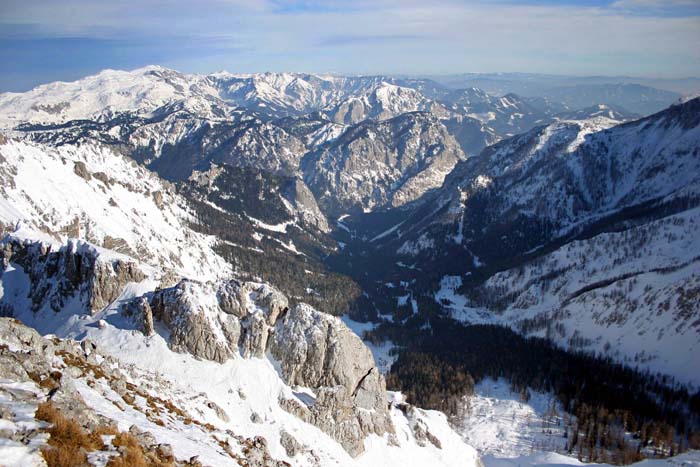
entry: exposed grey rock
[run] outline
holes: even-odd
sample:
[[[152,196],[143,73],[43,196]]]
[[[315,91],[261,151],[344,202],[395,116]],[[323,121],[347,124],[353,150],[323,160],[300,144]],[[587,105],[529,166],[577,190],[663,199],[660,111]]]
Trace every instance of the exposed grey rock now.
[[[442,449],[442,445],[439,439],[429,431],[426,425],[423,421],[417,421],[412,427],[413,432],[416,440],[419,446],[426,446],[428,442],[429,442],[439,449]]]
[[[290,434],[285,430],[281,430],[280,435],[280,442],[289,457],[294,457],[304,449],[304,446],[300,443]]]
[[[76,161],[74,164],[74,173],[87,181],[91,180],[91,175],[86,166],[84,162],[80,161]]]
[[[279,360],[283,378],[290,384],[307,387],[335,386],[342,385],[353,397],[361,393],[364,408],[370,409],[384,404],[384,392],[383,383],[374,365],[374,361],[370,351],[354,333],[337,318],[319,312],[304,304],[299,304],[291,309],[275,327],[274,339],[271,345],[272,354]],[[370,396],[376,393],[380,395],[375,399]]]
[[[244,357],[262,357],[266,351],[270,325],[287,309],[288,301],[279,291],[265,284],[243,283],[233,280],[214,284],[183,280],[173,287],[158,290],[151,295],[150,302],[153,317],[163,322],[170,330],[170,347],[177,351],[187,351],[200,358],[222,362],[230,358],[239,350]],[[148,311],[143,306],[140,314]]]
[[[252,288],[252,296],[257,306],[263,309],[263,313],[267,314],[267,323],[270,325],[274,325],[280,315],[287,311],[288,305],[288,301],[286,297],[277,290],[266,284],[257,284],[247,283],[248,288]]]
[[[229,416],[226,413],[219,405],[212,401],[208,401],[210,402],[207,402],[207,407],[213,410],[216,414],[218,418],[225,422],[229,422],[230,420]]]
[[[60,310],[68,300],[77,294],[88,312],[94,312],[102,309],[118,297],[122,292],[125,285],[130,282],[141,282],[145,277],[137,263],[127,258],[116,258],[102,259],[91,245],[85,242],[70,240],[56,251],[42,243],[19,240],[12,237],[7,237],[2,241],[3,263],[15,262],[21,266],[29,276],[31,282],[30,297],[34,311],[46,306],[56,311]]]
[[[181,277],[177,272],[171,269],[166,269],[160,279],[160,282],[157,288],[162,289],[172,287],[178,283]]]
[[[125,285],[130,282],[139,282],[145,279],[145,276],[139,267],[137,263],[125,260],[114,260],[106,262],[95,261],[89,283],[90,310],[95,311],[102,309],[118,297],[123,291]]]
[[[286,462],[276,460],[271,457],[267,445],[267,440],[261,436],[257,436],[253,438],[245,440],[244,453],[246,464],[251,467],[284,467],[288,465]]]
[[[250,417],[251,422],[258,424],[263,422],[263,421],[260,415],[256,412],[252,412],[250,416]]]
[[[320,205],[327,214],[336,216],[349,212],[402,206],[417,199],[430,190],[441,186],[445,177],[458,162],[466,157],[459,144],[436,116],[430,114],[415,112],[382,122],[366,121],[348,129],[345,133],[330,143],[305,156],[302,166],[305,182],[316,195]]]
[[[152,193],[153,198],[156,205],[159,209],[163,209],[164,205],[164,201],[163,194],[161,191],[156,191]]]
[[[142,322],[142,330],[146,336],[150,336],[155,333],[154,326],[153,316],[152,311],[150,305],[148,301],[145,297],[141,297],[137,302],[137,307],[142,317],[141,324]]]
[[[241,289],[241,284],[237,281],[229,281],[222,284],[217,290],[216,295],[219,306],[224,313],[231,314],[241,319],[246,317],[248,312],[243,301],[243,297]]]
[[[216,292],[213,285],[184,280],[174,287],[157,291],[153,293],[150,303],[154,318],[163,322],[170,330],[170,346],[176,351],[187,352],[202,358],[219,362],[223,362],[231,358],[238,349],[238,340],[240,333],[240,323],[235,316],[224,314],[216,305],[216,309],[210,309],[210,303],[205,303],[200,299],[208,295],[215,296]],[[227,339],[222,338],[207,317],[212,317],[218,320],[219,328]]]
[[[408,420],[411,429],[418,445],[422,447],[427,446],[428,442],[439,449],[442,449],[442,444],[438,437],[429,431],[428,426],[425,421],[421,410],[410,404],[403,402],[397,405],[397,406],[404,414]]]
[[[148,446],[157,445],[155,438],[152,434],[141,429],[136,425],[131,425],[129,428],[129,433],[133,436],[138,440],[140,444]]]
[[[296,178],[292,184],[287,188],[283,194],[288,201],[294,206],[302,222],[312,226],[323,232],[329,232],[330,230],[327,219],[320,209],[312,192],[301,178]]]
[[[269,332],[269,327],[263,313],[257,312],[251,315],[245,320],[243,330],[240,341],[240,347],[241,353],[244,358],[257,357],[262,357],[266,351]]]
[[[291,386],[312,387],[318,396],[312,405],[306,407],[286,401],[281,403],[284,409],[317,426],[337,440],[353,457],[364,451],[363,440],[370,433],[382,434],[394,431],[386,407],[386,392],[384,380],[376,368],[370,351],[354,333],[337,318],[320,313],[306,305],[301,304],[292,308],[276,325],[270,348],[272,355],[279,360],[282,377]]]
[[[112,181],[106,173],[102,172],[96,172],[92,174],[94,178],[102,182],[106,187],[110,187],[113,181]]]

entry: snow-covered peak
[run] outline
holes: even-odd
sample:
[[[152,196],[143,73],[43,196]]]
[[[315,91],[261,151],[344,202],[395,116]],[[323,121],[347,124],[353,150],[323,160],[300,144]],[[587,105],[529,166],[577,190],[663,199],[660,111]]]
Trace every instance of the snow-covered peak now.
[[[442,118],[448,117],[451,112],[442,105],[425,97],[422,93],[415,89],[382,81],[375,86],[358,95],[354,95],[338,103],[334,103],[324,109],[323,113],[331,120],[337,123],[354,124],[367,119],[382,120],[393,118],[408,112],[424,111],[431,112]]]
[[[72,82],[56,82],[42,85],[24,93],[5,93],[0,95],[0,127],[13,127],[21,123],[59,123],[79,119],[93,119],[111,115],[118,112],[131,111],[141,113],[149,112],[165,104],[191,95],[191,80],[185,75],[162,67],[150,66],[131,71],[105,70],[97,74]]]
[[[104,119],[120,112],[132,112],[146,114],[161,106],[180,100],[194,98],[217,99],[233,107],[243,107],[273,118],[304,114],[334,107],[351,98],[367,99],[383,103],[387,111],[384,118],[397,115],[398,111],[426,110],[428,100],[418,90],[394,85],[397,79],[380,76],[367,76],[347,77],[301,73],[271,73],[237,74],[223,71],[206,75],[185,74],[160,66],[152,65],[130,71],[106,70],[73,82],[58,82],[42,85],[24,93],[6,93],[0,95],[0,128],[12,128],[23,123],[53,124],[82,119]],[[417,87],[426,83],[416,82]],[[404,103],[407,99],[413,103]]]

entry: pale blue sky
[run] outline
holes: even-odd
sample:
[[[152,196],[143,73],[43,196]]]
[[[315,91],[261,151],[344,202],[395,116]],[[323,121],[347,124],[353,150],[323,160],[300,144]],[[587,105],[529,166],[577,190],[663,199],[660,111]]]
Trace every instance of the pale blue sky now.
[[[129,69],[155,63],[187,72],[307,71],[311,72],[439,74],[479,71],[512,71],[580,75],[627,75],[657,77],[700,76],[700,0],[494,0],[449,0],[427,1],[405,0],[321,0],[299,1],[275,0],[193,0],[186,2],[163,0],[0,0],[0,91],[24,90],[43,82],[74,79],[107,68]]]

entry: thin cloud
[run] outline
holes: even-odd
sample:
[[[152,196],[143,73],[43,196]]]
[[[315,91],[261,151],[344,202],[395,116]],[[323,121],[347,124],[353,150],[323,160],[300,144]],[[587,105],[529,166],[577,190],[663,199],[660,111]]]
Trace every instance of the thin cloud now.
[[[422,41],[434,39],[428,35],[412,34],[395,34],[393,35],[333,35],[321,38],[317,43],[320,47],[327,47],[358,44],[382,44],[392,42],[403,42],[420,40]]]
[[[646,75],[670,77],[700,75],[700,17],[690,14],[668,14],[668,7],[689,9],[687,1],[661,2],[657,0],[619,0],[613,3],[535,0],[526,3],[503,0],[498,2],[443,0],[428,3],[416,0],[301,1],[205,0],[188,3],[159,0],[126,1],[122,2],[6,0],[0,22],[0,42],[20,38],[26,39],[77,38],[109,40],[131,40],[134,62],[152,61],[187,71],[205,72],[224,68],[234,71],[298,71],[356,73],[452,73],[472,71],[517,71],[568,74]],[[96,71],[104,66],[104,61],[89,56],[83,64]],[[104,44],[103,57],[115,57],[109,42],[95,42],[95,50]],[[23,66],[31,68],[26,61],[11,64],[13,76],[21,75]],[[45,70],[43,80],[61,78]],[[629,11],[632,7],[647,13]],[[54,51],[64,46],[57,42]]]

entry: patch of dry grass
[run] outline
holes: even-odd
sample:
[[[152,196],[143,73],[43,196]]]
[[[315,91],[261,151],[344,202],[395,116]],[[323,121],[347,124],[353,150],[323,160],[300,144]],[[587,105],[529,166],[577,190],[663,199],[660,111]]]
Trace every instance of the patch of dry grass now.
[[[113,457],[109,460],[107,467],[172,467],[175,460],[174,458],[165,458],[160,456],[155,452],[144,452],[143,448],[135,437],[129,433],[122,432],[116,435],[112,443],[115,446],[121,448],[122,452],[119,456]]]
[[[40,420],[45,421],[51,424],[50,428],[47,430],[50,435],[47,446],[41,450],[48,467],[79,467],[88,466],[86,453],[102,448],[103,443],[99,436],[92,436],[83,429],[76,421],[66,417],[50,402],[44,402],[38,406],[35,417]]]
[[[130,434],[122,432],[116,435],[112,443],[115,447],[123,447],[124,451],[118,456],[111,458],[106,467],[149,467],[150,465],[147,461],[142,449],[136,438]]]

